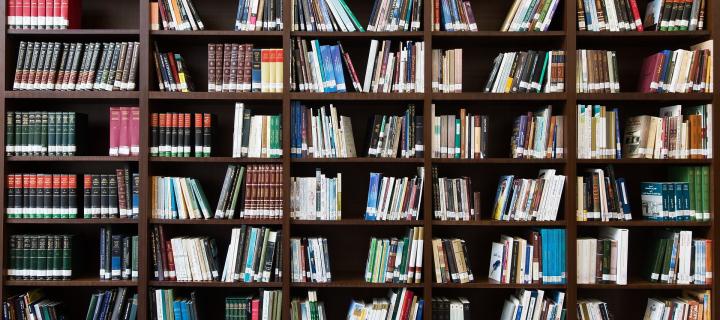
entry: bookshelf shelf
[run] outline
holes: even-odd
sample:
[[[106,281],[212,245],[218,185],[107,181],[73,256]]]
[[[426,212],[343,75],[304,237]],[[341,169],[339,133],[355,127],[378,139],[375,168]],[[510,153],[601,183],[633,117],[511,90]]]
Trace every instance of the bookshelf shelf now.
[[[392,38],[407,39],[422,38],[425,34],[421,31],[415,31],[375,32],[328,32],[298,31],[292,31],[290,36],[297,37],[302,37],[314,39],[316,38],[321,39],[329,38],[332,39],[381,39]]]
[[[209,281],[185,281],[181,282],[177,281],[149,281],[149,286],[156,287],[164,287],[168,288],[177,287],[183,287],[192,288],[196,287],[211,288],[282,288],[282,282],[254,282],[250,283],[240,282],[231,282]]]
[[[551,227],[555,226],[558,227],[565,226],[566,222],[561,220],[559,221],[506,221],[490,220],[468,221],[451,221],[433,220],[433,226],[450,227]]]
[[[445,165],[450,164],[464,165],[471,164],[515,164],[519,165],[540,164],[550,165],[555,164],[562,164],[566,163],[566,159],[526,159],[504,158],[496,158],[474,159],[452,159],[434,158],[430,161],[435,164],[441,164]]]
[[[252,93],[214,92],[171,92],[151,91],[149,94],[149,99],[154,100],[224,100],[233,101],[254,100],[277,101],[282,101],[282,94],[274,93]]]
[[[130,225],[139,223],[137,219],[104,218],[98,219],[91,219],[77,218],[75,219],[5,219],[5,223],[10,224],[49,224],[72,225],[94,225],[117,224],[126,224]]]
[[[337,93],[315,93],[293,92],[289,94],[291,100],[310,101],[401,101],[408,100],[419,101],[423,100],[424,96],[422,93],[369,93],[359,92]]]
[[[165,163],[236,163],[240,164],[255,163],[282,163],[283,159],[281,158],[245,158],[223,157],[150,157],[150,162]]]
[[[682,101],[693,102],[709,102],[713,100],[713,94],[703,93],[652,93],[630,92],[622,92],[618,93],[577,93],[577,100],[579,103],[588,102],[602,102],[619,101],[634,102],[638,101],[647,102],[678,102]]]
[[[605,39],[615,41],[649,41],[688,40],[692,40],[706,38],[710,37],[710,32],[706,30],[701,30],[699,31],[687,31],[665,32],[646,31],[640,32],[636,32],[632,31],[628,32],[604,32],[582,31],[577,31],[577,37],[581,40],[603,40]]]
[[[293,220],[289,223],[292,225],[305,226],[353,226],[367,226],[380,227],[387,226],[385,227],[398,226],[420,226],[424,225],[424,221],[420,220],[411,220],[389,221],[370,221],[362,219],[347,219],[326,221],[318,220]]]
[[[568,96],[564,93],[514,93],[510,94],[496,93],[472,92],[465,92],[461,93],[432,93],[432,101],[497,101],[520,102],[536,102],[565,101]]]
[[[531,284],[503,283],[499,283],[486,280],[484,281],[465,283],[433,283],[431,287],[441,289],[532,289],[555,290],[561,290],[566,288],[566,285],[560,284],[547,284],[535,283]]]
[[[78,278],[80,279],[60,280],[5,280],[5,285],[15,287],[133,287],[138,286],[138,282],[129,280],[106,280],[88,279]]]
[[[377,158],[359,157],[357,158],[292,158],[290,162],[301,164],[341,164],[345,163],[352,164],[354,163],[365,164],[423,164],[423,158]]]
[[[711,289],[712,285],[702,285],[690,284],[686,285],[682,284],[673,284],[655,283],[643,280],[639,280],[635,281],[628,281],[628,285],[606,284],[577,284],[578,289],[612,290],[624,290],[628,289],[643,290],[682,290],[687,289],[704,290]]]
[[[152,30],[150,33],[151,37],[162,38],[185,37],[202,38],[206,37],[210,38],[214,37],[231,38],[270,38],[274,37],[279,38],[283,36],[283,32],[279,31],[245,31],[223,30],[211,30],[189,31],[163,30]]]
[[[689,228],[687,227],[696,228],[707,228],[712,226],[712,222],[680,221],[659,221],[637,220],[632,220],[630,221],[578,221],[577,223],[578,227],[624,227],[629,228],[633,227],[654,228],[673,228],[678,227]]]
[[[578,159],[575,161],[579,164],[591,164],[595,165],[602,164],[625,165],[707,165],[712,164],[712,159]]]
[[[139,161],[139,157],[122,157],[100,156],[11,156],[7,157],[7,161],[12,162],[135,162]]]
[[[150,219],[150,224],[161,225],[227,225],[231,226],[250,225],[282,225],[282,220],[278,219]]]
[[[394,283],[369,283],[359,279],[357,280],[346,279],[344,280],[334,280],[328,283],[295,282],[291,282],[290,286],[294,288],[363,288],[423,288],[425,284],[419,283],[408,284]]]
[[[127,100],[140,98],[140,92],[136,91],[5,91],[4,94],[5,98],[10,99],[94,99],[98,100],[113,99],[123,99]]]
[[[51,36],[56,36],[60,37],[65,36],[138,36],[140,31],[137,29],[61,29],[8,29],[6,34],[16,36],[32,35]]]

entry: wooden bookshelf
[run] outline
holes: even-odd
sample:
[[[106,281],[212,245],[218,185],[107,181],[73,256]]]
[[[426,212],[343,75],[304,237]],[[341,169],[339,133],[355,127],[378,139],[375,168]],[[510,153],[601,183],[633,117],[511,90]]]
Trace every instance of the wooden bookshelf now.
[[[0,208],[5,208],[5,175],[13,172],[101,173],[126,165],[140,173],[140,219],[0,219],[0,257],[5,271],[9,236],[21,233],[70,233],[78,236],[73,252],[73,279],[65,281],[33,281],[0,279],[0,296],[4,298],[41,286],[54,299],[65,299],[68,318],[83,318],[92,293],[101,288],[127,286],[137,290],[139,302],[138,319],[150,319],[149,296],[151,288],[175,288],[179,297],[196,290],[199,297],[199,311],[208,319],[222,319],[225,296],[252,294],[262,288],[283,290],[283,320],[289,320],[290,297],[305,297],[307,289],[318,290],[319,300],[325,301],[328,319],[342,319],[352,298],[384,297],[388,289],[408,287],[426,300],[424,319],[431,319],[432,296],[469,297],[473,314],[484,319],[499,319],[504,300],[518,288],[566,291],[567,320],[577,320],[575,304],[580,297],[606,300],[616,319],[641,319],[648,296],[676,296],[684,289],[713,289],[713,319],[720,318],[720,245],[718,188],[720,181],[718,153],[710,160],[585,160],[576,158],[576,103],[601,103],[619,107],[621,112],[648,112],[666,104],[714,103],[720,102],[720,81],[715,75],[714,94],[647,94],[629,91],[636,85],[642,58],[659,50],[683,48],[708,39],[720,40],[720,4],[707,0],[706,30],[695,32],[576,32],[576,1],[562,0],[548,32],[497,32],[513,1],[471,0],[480,32],[431,32],[431,1],[424,2],[422,32],[329,33],[290,31],[290,1],[284,1],[285,31],[243,32],[233,31],[237,0],[194,0],[195,5],[206,26],[206,31],[150,31],[148,0],[83,0],[82,28],[73,30],[7,30],[0,34],[0,71],[0,112],[50,110],[87,112],[90,131],[85,153],[72,157],[11,157],[0,154]],[[417,40],[425,41],[425,79],[430,79],[432,49],[464,48],[464,93],[432,93],[430,81],[425,82],[424,93],[341,93],[331,94],[291,92],[289,83],[291,38],[297,36],[328,43],[338,39],[350,53],[359,72],[363,72],[370,39]],[[576,173],[585,168],[601,167],[611,163],[630,183],[663,177],[665,167],[687,165],[711,167],[711,207],[713,216],[710,222],[660,222],[639,220],[616,222],[576,222]],[[290,159],[290,104],[300,100],[310,105],[334,104],[342,113],[367,119],[370,114],[400,110],[412,102],[424,117],[425,158],[415,159]],[[153,225],[163,225],[168,235],[204,235],[217,239],[222,261],[233,229],[241,224],[264,225],[283,231],[283,282],[262,283],[172,282],[153,280],[149,235]],[[19,41],[92,41],[140,41],[137,91],[126,92],[11,91]],[[230,164],[277,163],[283,166],[284,219],[274,220],[163,220],[150,218],[150,176],[157,175],[191,176],[200,179],[213,208],[218,198],[226,166]],[[468,222],[432,220],[432,185],[429,172],[436,165],[444,175],[470,175],[481,190],[483,208],[490,207],[499,175],[511,173],[531,178],[541,168],[553,168],[568,177],[557,222],[500,222],[488,220],[487,211],[481,213],[485,220]],[[559,227],[567,229],[567,284],[560,285],[491,283],[486,275],[490,245],[503,233],[518,235],[538,227]],[[285,48],[283,93],[207,93],[207,42],[256,43],[265,47]],[[715,281],[710,285],[667,285],[648,282],[644,276],[645,238],[664,228],[687,228],[715,241],[713,255]],[[565,93],[537,94],[498,94],[481,92],[497,52],[530,49],[565,49]],[[204,158],[166,158],[149,156],[149,113],[175,110],[210,112],[218,116],[218,133],[213,138],[213,157]],[[425,226],[423,279],[419,284],[368,284],[362,279],[370,236],[397,237],[411,226]],[[576,283],[576,239],[606,226],[631,228],[629,285],[581,284]],[[455,113],[459,107],[489,116],[497,130],[490,129],[490,158],[478,160],[432,159],[430,152],[430,112],[433,102],[439,114]],[[427,174],[419,221],[363,221],[369,171],[408,175],[421,165]],[[513,117],[550,103],[555,114],[565,116],[565,158],[545,160],[505,159]],[[346,175],[343,197],[343,221],[297,221],[289,218],[290,177],[311,174],[317,168]],[[278,159],[230,158],[233,105],[238,100],[255,110],[282,114],[283,157]],[[122,232],[139,234],[139,278],[135,281],[102,281],[97,278],[99,227],[106,224]],[[622,92],[615,94],[575,94],[576,49],[618,50]],[[291,283],[289,237],[320,236],[328,238],[334,282],[328,283]],[[435,284],[430,241],[435,237],[458,237],[466,239],[476,281],[468,284]],[[136,105],[140,107],[141,153],[139,157],[107,157],[109,105]],[[157,87],[152,52],[154,43],[184,55],[198,91],[189,93],[159,92]],[[346,0],[362,24],[368,24],[372,1]],[[631,184],[629,192],[636,219],[639,215],[639,186]],[[0,5],[0,22],[6,26],[6,0]],[[720,74],[720,54],[713,57],[714,74]],[[715,129],[713,150],[720,150],[720,136]],[[720,124],[720,113],[714,110],[713,123]],[[648,0],[637,1],[642,13]],[[364,153],[364,143],[358,144],[358,153]],[[364,142],[365,136],[356,134],[356,141]],[[1,134],[0,145],[5,145],[5,134]]]

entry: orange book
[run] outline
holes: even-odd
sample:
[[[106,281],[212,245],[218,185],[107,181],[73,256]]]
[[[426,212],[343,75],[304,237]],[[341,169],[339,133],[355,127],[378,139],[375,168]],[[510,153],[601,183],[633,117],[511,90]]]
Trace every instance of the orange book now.
[[[159,9],[158,2],[151,2],[150,5],[150,18],[151,30],[160,30],[159,17]]]

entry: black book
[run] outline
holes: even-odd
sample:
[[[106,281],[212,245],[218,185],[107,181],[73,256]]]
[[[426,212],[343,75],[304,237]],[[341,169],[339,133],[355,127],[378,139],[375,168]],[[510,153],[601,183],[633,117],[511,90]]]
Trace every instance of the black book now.
[[[92,174],[91,177],[91,184],[92,182],[91,191],[91,210],[90,210],[92,218],[101,218],[101,177],[97,174]]]
[[[123,243],[123,239],[122,235],[111,235],[111,279],[118,280],[122,278],[122,265]]]
[[[109,202],[109,177],[105,174],[101,174],[100,177],[100,218],[109,218],[110,207]]]
[[[203,118],[202,113],[197,113],[193,115],[194,119],[193,118],[194,128],[194,157],[203,157],[203,144],[202,146],[203,138]]]
[[[171,148],[170,150],[171,156],[175,157],[178,156],[179,138],[178,129],[179,131],[178,118],[178,113],[171,113],[170,130],[170,140],[169,138]]]
[[[123,280],[129,280],[131,277],[131,267],[132,261],[131,262],[132,251],[131,253],[132,247],[131,243],[133,238],[130,236],[123,236],[123,250],[121,264],[121,276]]]
[[[517,260],[518,256],[518,243],[517,241],[513,241],[512,253],[511,258],[511,262],[509,279],[509,283],[515,283],[516,277]]]
[[[189,157],[191,154],[192,145],[191,141],[190,124],[192,120],[191,116],[193,115],[189,113],[185,113],[185,122],[182,126],[183,146],[183,150],[182,155],[185,157]]]
[[[236,259],[235,264],[235,269],[232,276],[235,281],[240,279],[235,279],[235,275],[239,275],[244,270],[240,270],[244,267],[243,261],[245,261],[245,254],[247,246],[245,241],[246,237],[249,233],[250,229],[246,229],[246,225],[242,225],[241,227],[239,240],[238,245],[239,250],[237,256],[234,258]],[[240,266],[243,265],[243,267]]]
[[[48,272],[47,257],[48,252],[47,247],[48,237],[42,235],[37,237],[37,250],[36,255],[37,265],[36,269],[38,274],[37,273],[37,278],[41,280],[47,279]]]
[[[38,183],[38,188],[42,187],[42,198],[43,218],[49,218],[53,217],[52,212],[53,214],[52,201],[53,194],[52,183],[52,175],[47,174],[43,175],[43,179],[42,184]],[[10,205],[7,206],[10,207]]]
[[[112,218],[119,218],[118,197],[118,183],[116,175],[106,175],[108,178],[108,206],[109,210],[108,215]]]

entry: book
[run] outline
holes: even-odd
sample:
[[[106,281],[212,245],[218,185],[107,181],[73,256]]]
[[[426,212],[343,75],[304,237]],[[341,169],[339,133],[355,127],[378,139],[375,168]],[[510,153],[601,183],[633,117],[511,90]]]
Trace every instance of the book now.
[[[380,238],[372,237],[370,240],[369,248],[364,277],[365,281],[369,283],[421,283],[422,279],[423,243],[424,231],[424,227],[413,227],[409,228],[405,236],[401,238]]]
[[[138,72],[138,62],[139,42],[97,42],[87,43],[75,42],[71,43],[63,42],[31,42],[21,41],[18,47],[16,65],[12,86],[12,90],[79,91],[135,91]]]
[[[235,108],[233,130],[233,149],[232,156],[235,158],[280,158],[282,155],[282,123],[281,115],[253,115],[251,110],[245,107],[245,103],[236,103]]]
[[[233,296],[225,298],[225,320],[232,320],[259,319],[280,319],[282,312],[281,308],[282,304],[282,292],[279,290],[272,290],[260,289],[258,295]]]
[[[578,317],[579,320],[591,320],[595,319],[600,320],[609,320],[614,319],[613,313],[611,313],[607,302],[595,299],[579,299],[577,303]]]
[[[374,319],[374,315],[389,319],[423,319],[424,301],[421,295],[407,288],[390,290],[386,297],[380,298],[373,298],[371,302],[353,299],[350,304],[346,319],[351,320],[367,320]]]
[[[83,200],[82,214],[84,219],[113,218],[128,218],[137,219],[138,205],[133,203],[133,194],[139,191],[132,180],[131,175],[136,175],[136,173],[131,173],[129,168],[117,168],[115,174],[83,174],[82,196]]]
[[[132,288],[120,287],[115,289],[111,289],[99,290],[91,295],[87,312],[86,318],[93,319],[137,319],[138,299],[137,293],[132,292]]]
[[[198,179],[187,177],[176,177],[154,176],[151,179],[151,217],[155,219],[208,219],[213,217],[209,204]]]
[[[305,237],[301,238],[290,238],[291,277],[291,281],[296,283],[300,282],[327,283],[332,281],[332,277],[329,253],[328,248],[328,242],[326,238],[316,237]]]
[[[583,0],[578,2],[577,12],[578,18],[578,30],[585,31],[606,31],[615,32],[638,31],[643,31],[645,27],[638,7],[638,1],[634,0],[605,1]]]
[[[284,56],[283,49],[265,48],[259,48],[251,44],[225,43],[208,43],[208,92],[282,92],[283,82],[283,62]]]
[[[137,235],[130,235],[114,233],[111,227],[101,226],[100,231],[99,243],[100,249],[99,265],[100,265],[99,279],[104,280],[134,280],[138,279],[138,251],[139,239]]]
[[[364,32],[365,30],[350,8],[345,0],[297,0],[292,2],[291,7],[291,13],[292,31],[310,31],[333,32]],[[396,11],[394,17],[398,18]]]
[[[620,117],[618,108],[611,108],[601,105],[591,105],[577,104],[578,113],[577,120],[577,157],[580,159],[618,159],[622,158],[623,151],[623,136],[620,135],[621,130],[619,121]]]
[[[432,31],[446,31],[450,32],[459,31],[478,31],[475,15],[473,13],[471,1],[453,0],[432,0],[433,10],[431,10]]]
[[[7,1],[6,15],[7,19],[7,25],[9,29],[36,29],[41,30],[64,29],[75,29],[80,28],[82,15],[82,0],[47,0],[41,1],[19,0]]]
[[[211,142],[214,129],[213,125],[215,116],[209,113],[190,113],[165,112],[161,113],[151,113],[150,124],[150,156],[155,157],[210,157],[212,152],[212,146]]]
[[[9,236],[9,241],[8,278],[15,280],[68,280],[72,278],[73,274],[72,252],[73,248],[73,235],[65,234],[13,234]]]
[[[704,221],[704,217],[702,213],[697,215],[695,205],[691,205],[690,194],[695,192],[695,186],[691,187],[689,182],[640,182],[642,211],[643,218],[650,220],[699,221]]]
[[[157,24],[158,28],[153,30],[174,30],[178,31],[193,30],[204,30],[204,25],[192,1],[193,0],[172,1],[174,0],[156,0],[157,5],[151,6],[151,8],[157,10],[157,16],[159,19]]]
[[[368,146],[367,157],[392,158],[410,158],[421,157],[424,147],[422,143],[422,128],[423,116],[416,115],[416,106],[410,103],[401,116],[389,115],[374,115],[371,119],[369,123],[368,138],[367,142]]]
[[[166,237],[162,226],[154,226],[151,232],[152,239],[150,248],[153,252],[153,261],[154,279],[162,281],[220,281],[220,268],[218,258],[218,250],[216,242],[213,238],[207,237],[178,237],[168,238]]]
[[[672,167],[668,168],[668,180],[682,183],[683,188],[679,191],[676,187],[675,191],[676,196],[669,192],[662,194],[663,198],[661,200],[670,207],[670,200],[674,197],[676,198],[675,202],[683,203],[680,211],[676,210],[675,219],[695,221],[709,221],[711,217],[709,202],[710,197],[709,194],[710,187],[709,180],[709,175],[710,168],[705,166],[685,166],[681,167]],[[663,214],[658,216],[663,220],[671,219],[669,213],[663,210]],[[684,188],[686,183],[689,191]],[[655,212],[660,212],[657,206]],[[675,208],[679,207],[676,204]]]
[[[646,93],[686,93],[695,92],[708,93],[712,92],[712,86],[710,82],[712,78],[712,43],[710,43],[710,49],[696,49],[686,50],[682,49],[674,50],[665,50],[645,58],[643,62],[638,85],[638,91]]]
[[[320,169],[315,169],[315,176],[309,177],[292,177],[291,182],[291,203],[290,214],[292,219],[303,220],[342,220],[342,173],[338,172],[334,177],[330,177],[323,173]]]
[[[279,257],[282,253],[281,234],[279,231],[270,229],[265,227],[254,227],[242,225],[238,228],[232,228],[231,238],[221,276],[219,281],[228,282],[277,282],[281,281],[281,275],[278,271],[282,268],[278,264],[280,260]]]
[[[708,254],[708,250],[712,250],[712,239],[693,238],[693,232],[689,230],[669,230],[662,233],[661,237],[655,241],[655,250],[651,252],[651,263],[646,270],[650,270],[648,279],[652,282],[674,284],[712,284],[712,253]]]
[[[276,0],[265,0],[258,3],[252,1],[238,0],[237,10],[234,27],[236,31],[283,31],[283,16],[284,14],[282,1]]]
[[[551,24],[555,13],[559,5],[560,0],[514,0],[512,5],[506,16],[499,31],[520,32],[537,31],[535,32],[547,31]]]
[[[149,295],[150,299],[149,310],[150,318],[154,320],[194,319],[198,319],[198,307],[197,296],[195,291],[191,291],[189,299],[176,296],[174,289],[150,289]]]
[[[325,312],[325,307],[324,302],[318,300],[318,295],[316,290],[307,290],[307,298],[293,298],[290,305],[291,307],[290,313],[293,320],[327,319]]]
[[[140,112],[139,107],[110,107],[109,114],[110,137],[109,148],[109,156],[138,156],[140,147],[139,145],[140,125]]]
[[[563,193],[566,177],[563,175],[557,175],[555,169],[541,169],[536,179],[530,179],[518,178],[513,175],[504,175],[500,177],[496,193],[492,214],[492,220],[511,221],[556,221]]]
[[[463,48],[445,50],[441,49],[433,49],[432,54],[432,88],[433,92],[448,93],[458,93],[462,92],[463,76],[462,58]]]
[[[577,72],[576,79],[576,93],[615,93],[620,92],[620,83],[618,71],[617,56],[616,51],[579,49],[576,53],[576,68]]]
[[[622,272],[616,268],[620,265],[613,264],[622,260],[627,261],[627,252],[623,252],[619,246],[620,241],[610,238],[578,238],[577,243],[577,283],[582,284],[610,283],[618,285],[618,273]]]
[[[440,115],[435,114],[436,107],[433,103],[431,106],[432,116],[432,130],[431,141],[433,142],[432,151],[433,158],[476,159],[483,159],[487,157],[487,152],[489,141],[489,117],[485,115],[480,115],[469,113],[466,108],[460,108],[458,113],[454,114]]]
[[[649,30],[662,31],[693,31],[704,30],[705,26],[706,6],[707,1],[703,0],[674,1],[670,0],[653,0],[647,2],[646,11],[643,22],[643,27]]]
[[[417,31],[421,30],[423,6],[422,8],[423,1],[415,0],[401,0],[397,1],[375,0],[370,15],[370,20],[367,27],[367,32],[386,32],[409,31]]]
[[[291,104],[291,158],[351,158],[357,156],[351,118],[347,116],[339,115],[337,109],[333,104],[316,108],[308,107],[294,100]]]
[[[8,218],[23,219],[75,219],[78,215],[78,176],[74,174],[51,174],[33,173],[17,174],[9,173],[6,178],[7,183],[6,187],[8,198],[6,214]]]
[[[471,178],[466,176],[457,178],[441,177],[438,176],[438,168],[433,165],[433,213],[435,219],[443,221],[477,221],[481,219],[480,208],[480,192],[474,191]]]
[[[604,168],[589,168],[577,176],[577,212],[576,221],[627,221],[632,220],[632,211],[629,202],[627,186],[624,178],[620,177],[616,177],[613,166],[609,165]]]
[[[511,320],[517,317],[528,319],[533,319],[554,320],[565,319],[567,311],[564,309],[565,293],[561,291],[551,291],[539,289],[521,289],[504,301],[500,320]]]
[[[190,92],[194,91],[195,87],[189,72],[189,67],[180,54],[171,52],[161,52],[156,43],[153,54],[156,76],[159,91],[172,92]]]
[[[491,282],[503,284],[517,283],[522,284],[538,283],[547,284],[566,284],[565,247],[565,229],[558,229],[542,228],[530,231],[527,239],[516,236],[501,235],[500,242],[492,242],[488,278]]]
[[[435,283],[468,283],[475,281],[470,265],[470,257],[467,250],[465,240],[456,238],[450,239],[433,238],[432,243],[433,259],[434,265]]]
[[[215,219],[233,219],[237,218],[244,219],[281,219],[283,207],[282,192],[282,183],[283,169],[281,164],[251,164],[246,166],[234,165],[229,165],[227,169],[214,216]]]
[[[370,173],[365,220],[373,221],[398,220],[418,220],[420,217],[423,188],[424,186],[424,167],[417,167],[417,175],[410,177],[401,177],[383,176],[383,173],[372,172]]]
[[[564,73],[565,55],[564,51],[531,51],[509,52],[499,53],[493,61],[493,66],[484,88],[484,92],[497,93],[524,93],[528,92],[537,93],[551,93],[564,92]]]
[[[472,319],[471,306],[470,300],[465,297],[432,297],[432,319],[439,319],[468,320]]]
[[[4,316],[9,319],[22,319],[30,317],[39,320],[63,319],[65,315],[65,304],[61,301],[48,299],[42,289],[32,289],[34,290],[11,296],[3,300],[3,304]]]
[[[644,319],[652,320],[671,319],[676,319],[685,318],[682,316],[678,316],[675,310],[687,310],[687,313],[693,315],[694,319],[707,320],[712,318],[712,295],[710,290],[703,291],[693,290],[683,290],[682,296],[674,297],[652,297],[648,298],[644,315]]]
[[[510,157],[517,159],[557,159],[564,158],[564,115],[553,115],[552,106],[549,105],[534,112],[529,112],[516,117],[513,126],[510,147]]]
[[[5,155],[10,156],[73,156],[84,153],[85,140],[88,118],[86,114],[71,112],[33,111],[7,111],[5,121]]]

